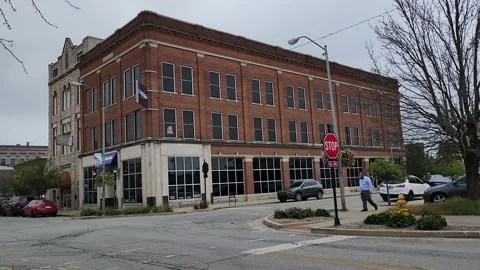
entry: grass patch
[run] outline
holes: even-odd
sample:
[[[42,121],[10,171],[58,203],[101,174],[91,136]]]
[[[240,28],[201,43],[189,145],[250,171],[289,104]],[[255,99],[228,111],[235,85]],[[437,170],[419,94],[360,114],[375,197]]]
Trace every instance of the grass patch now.
[[[435,204],[431,203],[420,205],[406,205],[410,213],[420,216],[425,215],[431,214],[442,215],[480,215],[480,200],[473,201],[469,199],[463,198],[452,198],[443,202]]]

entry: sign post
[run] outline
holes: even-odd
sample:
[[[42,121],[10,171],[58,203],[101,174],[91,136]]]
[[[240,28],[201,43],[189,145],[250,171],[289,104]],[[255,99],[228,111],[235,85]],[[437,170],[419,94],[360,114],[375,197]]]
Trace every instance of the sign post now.
[[[206,205],[207,201],[207,181],[209,169],[209,167],[208,163],[204,160],[204,162],[202,166],[202,170],[204,179],[204,193],[202,195],[202,199]]]
[[[335,168],[341,167],[337,159],[340,152],[339,142],[338,139],[334,133],[327,133],[323,141],[324,151],[325,155],[329,158],[328,164],[330,168],[331,179],[333,187],[334,206],[335,212],[334,226],[338,226],[341,225],[338,215],[338,209],[336,191],[337,186],[335,176]]]

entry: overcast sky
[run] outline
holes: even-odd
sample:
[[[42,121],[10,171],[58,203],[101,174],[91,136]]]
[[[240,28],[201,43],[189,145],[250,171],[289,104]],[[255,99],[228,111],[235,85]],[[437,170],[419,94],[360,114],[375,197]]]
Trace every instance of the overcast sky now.
[[[382,13],[393,8],[392,1],[384,0],[212,0],[68,0],[73,4],[79,6],[81,10],[75,10],[62,0],[35,0],[47,19],[59,28],[48,26],[35,11],[29,1],[22,1],[13,0],[17,12],[13,13],[4,1],[0,1],[0,7],[5,13],[12,27],[10,31],[5,26],[0,24],[0,38],[11,39],[15,42],[12,49],[25,64],[29,74],[25,74],[20,64],[0,47],[0,144],[24,144],[28,141],[36,145],[48,145],[48,64],[54,62],[60,54],[66,37],[70,37],[76,46],[87,35],[103,38],[108,36],[131,20],[142,10],[149,10],[178,19],[289,49],[287,42],[290,38],[301,35],[317,38]],[[371,63],[364,45],[366,41],[375,41],[375,36],[368,23],[366,23],[319,41],[329,46],[330,60],[369,71]],[[316,56],[321,56],[320,49],[310,44],[294,50]],[[374,24],[378,19],[369,22]]]

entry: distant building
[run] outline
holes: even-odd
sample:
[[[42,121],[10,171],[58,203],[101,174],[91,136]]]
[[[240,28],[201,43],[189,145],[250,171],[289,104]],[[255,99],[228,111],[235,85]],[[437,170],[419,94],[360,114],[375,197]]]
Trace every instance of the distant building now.
[[[0,165],[0,198],[7,198],[12,195],[9,185],[10,182],[13,177],[13,174],[14,168],[10,166],[4,166]]]
[[[19,163],[24,161],[34,159],[38,157],[44,158],[48,157],[48,146],[33,146],[27,141],[26,145],[22,145],[18,144],[14,145],[0,145],[0,166],[11,166]]]
[[[80,87],[70,84],[73,82],[78,82],[80,74],[77,66],[80,56],[96,46],[103,40],[93,37],[85,37],[80,45],[74,45],[70,39],[66,37],[61,54],[54,63],[49,64],[49,143],[48,152],[54,165],[59,166],[63,171],[61,175],[61,187],[48,192],[47,197],[58,204],[61,209],[77,208],[78,204],[78,183],[75,171],[76,162],[80,148],[79,130],[80,128]],[[70,135],[70,139],[67,146],[56,146],[56,135]]]

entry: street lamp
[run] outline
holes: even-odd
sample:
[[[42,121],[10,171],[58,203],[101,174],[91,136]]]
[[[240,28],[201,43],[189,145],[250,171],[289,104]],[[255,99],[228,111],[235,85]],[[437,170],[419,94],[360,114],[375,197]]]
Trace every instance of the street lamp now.
[[[337,122],[337,117],[335,109],[335,106],[333,98],[334,97],[332,87],[330,68],[329,62],[328,55],[327,45],[322,46],[310,38],[306,36],[301,36],[299,37],[293,38],[288,41],[288,45],[294,45],[302,38],[307,39],[320,48],[324,51],[323,55],[325,56],[328,84],[331,108],[331,114],[333,125],[334,133],[338,138],[339,136]],[[340,165],[339,171],[339,177],[340,181],[339,181],[341,197],[342,211],[347,211],[344,187],[342,173],[342,168]]]
[[[101,127],[102,133],[102,177],[105,177],[105,146],[105,132],[105,108],[103,98],[100,98],[102,114],[101,120],[102,124],[102,129]],[[102,211],[105,212],[105,186],[103,186],[102,189],[102,202],[101,200],[102,207]],[[85,84],[80,82],[72,82],[69,84],[76,86],[84,86],[88,87],[89,86]]]

